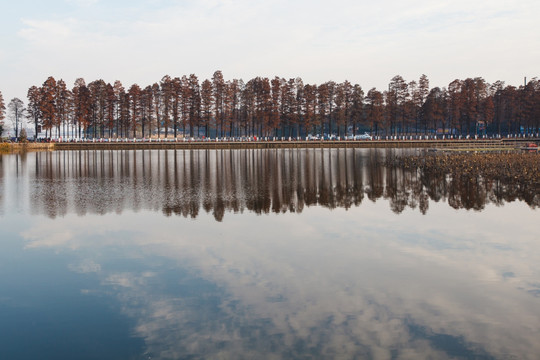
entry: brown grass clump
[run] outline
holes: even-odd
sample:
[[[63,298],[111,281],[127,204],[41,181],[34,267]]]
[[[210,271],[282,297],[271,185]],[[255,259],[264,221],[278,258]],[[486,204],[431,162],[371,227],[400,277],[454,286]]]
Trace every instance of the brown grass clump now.
[[[0,153],[9,153],[11,150],[10,145],[7,143],[0,143]]]
[[[507,182],[532,185],[540,185],[540,155],[536,153],[462,153],[458,154],[437,154],[425,156],[411,156],[394,158],[390,161],[392,166],[398,166],[408,169],[416,168],[432,175],[449,175],[454,178],[459,177],[475,178],[480,177],[490,180],[498,180],[502,182]]]

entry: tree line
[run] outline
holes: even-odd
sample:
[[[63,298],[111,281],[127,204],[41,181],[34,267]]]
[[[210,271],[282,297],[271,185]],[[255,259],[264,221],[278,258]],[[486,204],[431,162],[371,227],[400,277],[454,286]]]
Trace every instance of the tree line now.
[[[33,86],[28,90],[26,108],[19,98],[12,99],[8,107],[8,116],[12,119],[16,136],[24,115],[33,126],[36,134],[45,131],[45,137],[57,136],[70,137],[146,137],[210,137],[253,136],[302,137],[310,133],[331,133],[340,136],[368,131],[374,135],[473,134],[538,133],[540,126],[540,82],[536,77],[517,88],[500,81],[490,84],[480,77],[453,81],[446,87],[430,88],[427,76],[408,82],[399,74],[392,78],[386,90],[371,89],[365,93],[361,86],[346,80],[340,83],[330,81],[320,84],[304,84],[301,78],[276,78],[257,77],[245,82],[240,79],[225,80],[221,71],[216,71],[211,78],[200,81],[196,75],[177,77],[164,76],[160,81],[145,87],[134,84],[126,89],[119,80],[111,84],[99,79],[87,84],[83,78],[77,79],[71,89],[62,81],[49,76],[41,86]],[[4,119],[5,105],[0,92],[0,122]]]

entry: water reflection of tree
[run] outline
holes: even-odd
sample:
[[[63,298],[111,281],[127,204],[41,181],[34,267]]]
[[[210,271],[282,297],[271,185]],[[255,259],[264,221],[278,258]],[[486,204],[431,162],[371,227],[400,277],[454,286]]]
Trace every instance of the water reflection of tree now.
[[[124,151],[56,152],[32,154],[33,166],[29,167],[32,209],[37,213],[45,214],[50,217],[62,216],[72,211],[80,215],[90,213],[103,214],[114,212],[148,210],[161,211],[168,216],[175,215],[196,218],[202,208],[207,213],[212,213],[216,220],[221,221],[227,212],[242,212],[246,210],[257,214],[295,212],[302,212],[306,206],[321,206],[329,208],[348,208],[361,205],[365,195],[371,202],[387,198],[394,213],[401,213],[407,208],[418,209],[424,214],[429,208],[430,199],[435,202],[446,201],[452,208],[481,210],[489,203],[500,205],[510,201],[523,200],[533,208],[539,205],[538,184],[513,182],[510,178],[496,179],[480,172],[450,173],[386,160],[393,155],[391,150],[347,149],[254,150],[151,151]]]
[[[418,159],[406,160],[400,163],[404,166],[418,168],[424,179],[424,186],[431,188],[435,186],[439,187],[436,191],[428,193],[431,199],[437,201],[443,196],[447,196],[449,205],[457,209],[467,209],[482,210],[488,202],[498,205],[517,200],[522,200],[535,209],[540,203],[539,191],[540,187],[540,164],[537,154],[527,154],[505,153],[503,154],[469,154],[429,156],[419,162]],[[428,186],[429,182],[434,185]]]

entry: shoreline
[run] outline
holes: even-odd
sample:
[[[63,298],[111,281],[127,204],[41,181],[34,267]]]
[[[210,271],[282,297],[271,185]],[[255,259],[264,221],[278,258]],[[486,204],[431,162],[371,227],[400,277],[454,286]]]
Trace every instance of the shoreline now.
[[[55,143],[35,143],[29,142],[27,143],[0,143],[0,154],[18,153],[25,152],[48,151],[55,151]]]
[[[383,140],[349,141],[345,140],[335,141],[256,141],[234,142],[198,141],[185,142],[181,141],[170,141],[134,142],[130,141],[94,142],[63,142],[41,143],[0,143],[0,153],[14,153],[30,151],[85,150],[157,150],[162,149],[167,150],[171,149],[188,150],[215,149],[264,149],[327,148],[425,148],[437,151],[508,151],[521,149],[530,143],[538,144],[540,139],[532,139],[458,140]]]

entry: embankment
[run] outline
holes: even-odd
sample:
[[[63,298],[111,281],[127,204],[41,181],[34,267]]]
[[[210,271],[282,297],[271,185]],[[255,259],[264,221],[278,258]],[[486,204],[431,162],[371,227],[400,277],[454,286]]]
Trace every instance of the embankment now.
[[[298,148],[424,148],[451,151],[493,151],[518,149],[531,142],[538,143],[540,139],[493,139],[485,140],[388,140],[366,141],[258,141],[237,142],[195,141],[191,142],[177,141],[156,141],[148,142],[144,141],[78,142],[32,143],[20,144],[6,143],[0,144],[0,152],[7,153],[27,151],[79,150],[144,150],[167,149],[193,150],[206,149],[275,149]]]
[[[51,151],[55,149],[55,143],[33,143],[29,142],[27,143],[0,143],[0,153],[14,153],[30,151]]]
[[[121,150],[138,149],[142,150],[161,149],[182,149],[186,150],[209,149],[272,149],[295,148],[426,148],[442,150],[511,150],[519,148],[532,140],[497,139],[495,140],[388,140],[366,141],[261,141],[235,142],[217,142],[213,141],[197,142],[170,141],[134,142],[67,142],[55,144],[55,150]]]

